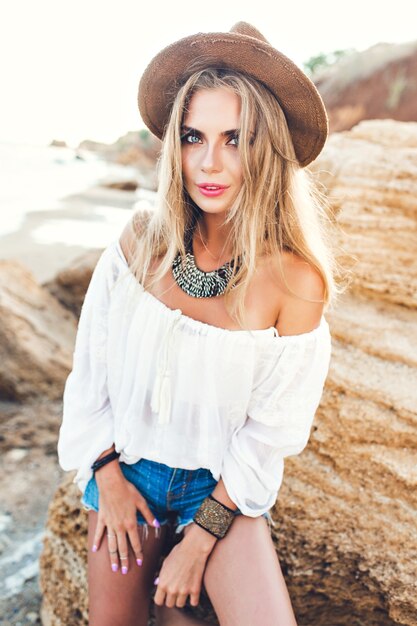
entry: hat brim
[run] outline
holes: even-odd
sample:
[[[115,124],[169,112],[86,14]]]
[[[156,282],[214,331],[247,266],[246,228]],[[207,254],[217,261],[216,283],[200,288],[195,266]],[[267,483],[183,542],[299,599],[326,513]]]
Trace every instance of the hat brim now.
[[[203,66],[222,67],[238,70],[257,79],[267,86],[277,99],[285,115],[293,143],[296,156],[300,166],[304,167],[313,161],[321,151],[328,135],[328,117],[321,97],[314,84],[290,59],[267,43],[250,36],[237,33],[199,33],[181,39],[163,49],[151,60],[140,79],[138,94],[138,107],[142,119],[152,133],[161,139],[168,121],[173,100],[181,83],[181,78],[190,71],[190,66],[199,61]]]

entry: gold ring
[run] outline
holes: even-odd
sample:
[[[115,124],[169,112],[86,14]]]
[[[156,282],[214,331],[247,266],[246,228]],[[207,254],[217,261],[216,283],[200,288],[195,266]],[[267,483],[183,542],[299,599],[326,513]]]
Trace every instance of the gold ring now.
[[[107,537],[116,537],[116,534],[113,534],[107,533]]]
[[[113,554],[118,552],[118,550],[109,550],[109,554]]]

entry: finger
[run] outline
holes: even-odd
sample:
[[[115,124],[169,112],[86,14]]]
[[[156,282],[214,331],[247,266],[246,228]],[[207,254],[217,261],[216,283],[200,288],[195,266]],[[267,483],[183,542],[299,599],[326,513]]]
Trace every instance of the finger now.
[[[188,594],[183,594],[179,593],[177,596],[176,602],[175,606],[179,608],[183,608],[185,606],[187,597]]]
[[[175,607],[177,595],[176,593],[167,593],[165,599],[165,605],[170,608],[171,608]]]
[[[121,565],[121,573],[124,575],[128,573],[129,567],[129,555],[128,544],[126,539],[126,535],[125,530],[121,532],[117,533],[117,541],[119,554],[119,558]]]
[[[112,571],[117,572],[119,568],[119,563],[117,541],[117,536],[114,530],[107,528],[107,544]]]
[[[199,602],[200,591],[195,591],[190,593],[190,604],[193,606],[198,606]]]
[[[162,588],[158,586],[156,592],[154,596],[154,603],[158,605],[159,606],[163,606],[164,604],[165,597],[165,593],[162,589]],[[155,579],[158,580],[160,579]]]
[[[142,514],[148,524],[156,528],[160,528],[160,524],[159,522],[148,506],[144,498],[140,498],[137,502],[137,508]]]
[[[105,525],[104,521],[99,514],[97,520],[97,525],[95,531],[93,541],[92,551],[95,552],[99,549],[103,535],[105,527]]]
[[[134,529],[128,531],[128,535],[130,544],[135,555],[136,562],[138,566],[142,566],[143,560],[143,551],[139,535],[137,524],[136,524]]]

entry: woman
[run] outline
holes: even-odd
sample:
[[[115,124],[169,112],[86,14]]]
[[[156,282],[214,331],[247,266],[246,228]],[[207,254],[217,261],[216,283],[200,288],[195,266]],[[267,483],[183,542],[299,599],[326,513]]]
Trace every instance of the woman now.
[[[204,624],[183,611],[187,601],[197,606],[203,582],[222,626],[290,625],[296,622],[270,533],[270,513],[282,481],[284,457],[299,453],[306,445],[328,371],[332,342],[323,311],[337,293],[328,219],[321,200],[303,168],[319,154],[327,135],[327,117],[320,97],[309,79],[250,25],[241,21],[227,33],[199,33],[168,46],[152,60],[139,82],[139,108],[143,119],[153,133],[163,139],[156,209],[152,215],[135,214],[122,233],[102,254],[93,273],[79,320],[73,367],[65,386],[63,419],[58,446],[60,465],[66,470],[78,469],[74,480],[83,492],[83,506],[89,510],[89,625],[146,625],[154,583],[157,624]],[[172,523],[179,540],[167,555],[157,577],[165,532]]]

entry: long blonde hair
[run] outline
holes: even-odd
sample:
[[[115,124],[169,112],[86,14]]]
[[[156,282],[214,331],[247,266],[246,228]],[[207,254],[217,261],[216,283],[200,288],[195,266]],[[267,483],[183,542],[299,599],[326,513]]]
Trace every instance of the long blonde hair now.
[[[184,237],[187,230],[192,229],[202,212],[189,196],[183,183],[180,129],[191,98],[198,90],[224,88],[230,89],[241,98],[241,116],[238,148],[243,172],[243,184],[225,219],[225,224],[230,223],[228,243],[232,248],[235,269],[225,292],[225,303],[228,313],[242,328],[246,327],[244,302],[248,285],[255,272],[260,256],[271,255],[277,259],[286,287],[293,293],[286,282],[281,258],[283,250],[293,252],[314,267],[322,277],[325,286],[324,305],[325,310],[342,290],[335,279],[341,273],[333,248],[333,219],[330,208],[315,182],[312,174],[298,165],[285,116],[277,100],[269,90],[255,79],[231,69],[203,68],[190,74],[176,93],[162,143],[161,153],[157,164],[158,184],[155,211],[143,216],[143,223],[137,235],[137,245],[132,257],[130,270],[141,284],[147,287],[158,281],[170,270],[173,261],[178,252],[185,258]],[[151,270],[152,259],[163,257],[156,271]],[[255,138],[251,140],[249,130],[255,127]],[[301,293],[296,296],[306,299]]]

